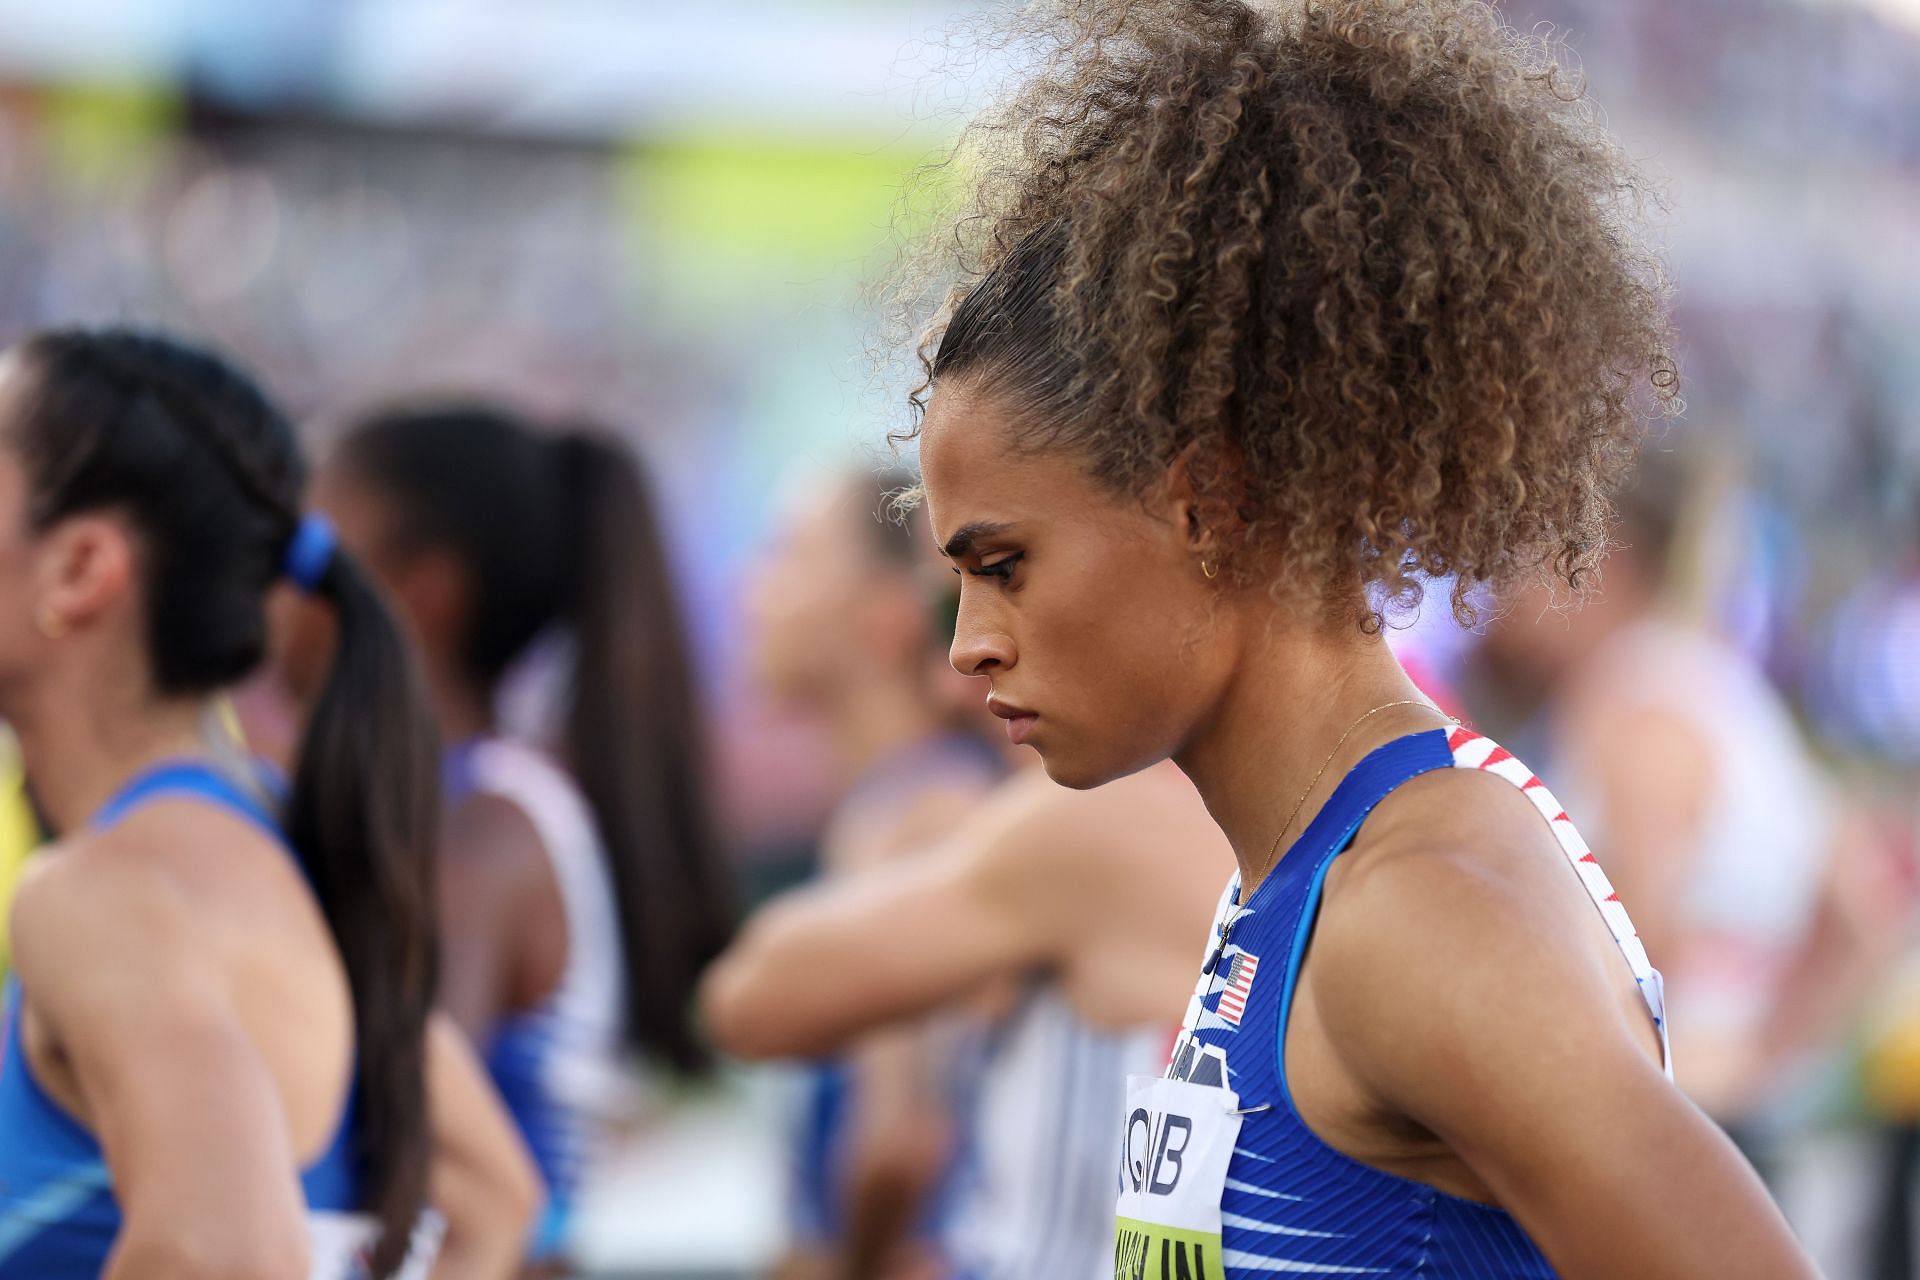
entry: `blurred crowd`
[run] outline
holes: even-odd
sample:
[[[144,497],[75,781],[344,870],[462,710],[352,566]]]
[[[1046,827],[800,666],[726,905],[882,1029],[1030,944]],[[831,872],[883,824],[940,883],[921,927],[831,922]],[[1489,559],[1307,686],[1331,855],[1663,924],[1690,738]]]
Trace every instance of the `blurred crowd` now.
[[[1866,8],[1769,0],[1525,0],[1507,14],[1566,28],[1620,134],[1667,185],[1687,415],[1652,445],[1594,604],[1539,597],[1489,602],[1491,621],[1468,633],[1434,599],[1391,637],[1448,704],[1556,781],[1633,910],[1669,983],[1679,1081],[1752,1157],[1832,1276],[1879,1280],[1920,1274],[1920,348],[1920,30]],[[259,372],[326,451],[354,410],[420,392],[507,399],[541,421],[609,422],[650,465],[714,745],[710,765],[732,870],[750,909],[776,884],[817,875],[825,886],[757,921],[812,964],[869,962],[806,951],[811,913],[887,911],[880,884],[923,857],[952,876],[991,875],[994,856],[1038,857],[1057,798],[1042,794],[941,659],[953,604],[924,534],[891,518],[887,496],[912,478],[863,463],[848,441],[878,441],[887,422],[846,420],[860,319],[795,299],[846,294],[853,261],[744,286],[793,262],[760,246],[702,264],[663,227],[656,189],[686,171],[654,163],[672,141],[512,139],[321,118],[259,118],[168,88],[23,83],[0,89],[0,329],[11,336],[49,321],[136,319],[207,337]],[[1018,1222],[1003,1208],[1047,1153],[1025,1148],[1047,1088],[1092,1098],[1079,1076],[1164,1051],[1182,991],[1159,1019],[1072,984],[1072,961],[1009,947],[944,985],[899,990],[844,1025],[815,1024],[774,986],[770,1012],[740,993],[777,978],[778,959],[707,995],[726,1041],[807,1061],[793,1070],[732,1071],[719,1087],[625,1098],[617,1152],[587,1172],[575,1254],[609,1274],[682,1274],[718,1264],[794,1277],[995,1275],[981,1240],[1110,1231],[1110,1197],[1071,1197],[1107,1156],[1093,1139],[1045,1177],[1062,1198],[1045,1224]],[[702,1230],[722,1244],[697,1256],[636,1256],[649,1194],[682,1175],[647,1158],[671,1146],[723,1170]],[[0,798],[0,885],[32,840],[18,792]],[[544,652],[491,695],[538,690]]]

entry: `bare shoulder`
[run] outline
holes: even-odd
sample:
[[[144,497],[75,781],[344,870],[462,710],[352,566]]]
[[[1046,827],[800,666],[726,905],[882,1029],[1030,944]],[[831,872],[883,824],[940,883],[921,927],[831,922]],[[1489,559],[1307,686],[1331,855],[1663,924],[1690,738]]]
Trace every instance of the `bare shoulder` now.
[[[1431,1067],[1436,1048],[1463,1046],[1456,1063],[1485,1050],[1492,1059],[1521,1043],[1645,1055],[1637,1047],[1650,1033],[1620,996],[1631,983],[1623,959],[1549,825],[1522,791],[1502,779],[1473,770],[1442,770],[1406,783],[1371,816],[1353,847],[1333,864],[1315,932],[1311,974],[1322,1019],[1337,1050],[1357,1075],[1403,1101],[1405,1086]]]
[[[125,958],[131,968],[155,972],[166,966],[225,965],[240,974],[286,939],[322,939],[326,927],[297,862],[279,837],[245,816],[193,798],[164,796],[145,804],[107,828],[82,828],[43,850],[17,891],[11,914],[19,967],[42,999],[60,975],[46,973],[45,957],[83,957],[88,972],[97,972],[97,962]]]
[[[1007,870],[1072,851],[1087,819],[1099,808],[1086,802],[1089,793],[1074,792],[1053,782],[1040,769],[1026,769],[1006,779],[986,797],[953,830],[946,841],[952,848],[965,851],[984,871]]]
[[[461,799],[450,811],[443,826],[439,876],[444,939],[450,946],[465,942],[485,948],[485,954],[532,956],[531,977],[520,975],[542,994],[558,981],[566,959],[566,914],[560,879],[540,831],[528,812],[511,798],[478,791]],[[450,982],[463,964],[449,956]],[[520,939],[517,950],[502,943],[508,937]]]
[[[17,887],[10,910],[15,964],[43,1008],[80,984],[77,975],[113,969],[116,957],[138,962],[134,967],[152,972],[183,962],[204,951],[206,899],[193,868],[168,855],[165,831],[180,820],[176,814],[169,820],[123,823],[107,831],[81,833],[43,849]]]
[[[1352,848],[1338,859],[1329,875],[1329,905],[1336,885],[1343,900],[1356,907],[1387,907],[1441,917],[1455,910],[1507,910],[1550,927],[1593,915],[1593,907],[1551,825],[1524,791],[1504,779],[1477,769],[1441,769],[1410,780],[1387,797],[1361,827]]]
[[[61,929],[84,924],[75,915],[106,917],[122,912],[158,917],[175,908],[190,908],[210,893],[218,893],[227,877],[207,873],[232,869],[235,859],[265,852],[283,860],[273,839],[244,819],[193,801],[162,800],[147,805],[106,829],[83,829],[47,846],[37,856],[16,890],[15,909],[32,933],[50,932],[55,921]]]
[[[529,814],[515,801],[493,793],[477,792],[463,798],[448,811],[443,833],[449,871],[458,878],[509,887],[551,878],[551,864],[539,831]]]
[[[1055,963],[1104,991],[1115,985],[1173,991],[1171,1000],[1147,1000],[1157,1018],[1163,1002],[1174,1018],[1190,984],[1195,953],[1234,864],[1230,847],[1188,780],[1169,763],[1087,791],[1059,787],[1038,770],[1006,783],[969,825],[967,846],[959,851],[973,895],[1015,923],[1021,933],[1042,938]],[[1101,1002],[1132,1017],[1142,1000],[1129,994]]]

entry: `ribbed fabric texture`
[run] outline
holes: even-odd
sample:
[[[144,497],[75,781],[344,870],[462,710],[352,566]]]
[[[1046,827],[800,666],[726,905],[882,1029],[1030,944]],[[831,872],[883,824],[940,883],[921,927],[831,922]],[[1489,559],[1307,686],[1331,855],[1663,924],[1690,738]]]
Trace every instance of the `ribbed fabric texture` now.
[[[1200,1083],[1218,1082],[1220,1056],[1245,1114],[1223,1197],[1223,1254],[1229,1280],[1249,1280],[1276,1275],[1418,1277],[1422,1280],[1498,1280],[1551,1277],[1554,1273],[1533,1242],[1508,1214],[1360,1164],[1319,1140],[1294,1110],[1284,1076],[1284,1032],[1326,872],[1371,810],[1401,783],[1426,772],[1453,767],[1484,768],[1497,747],[1458,728],[1411,735],[1381,746],[1356,766],[1245,906],[1236,904],[1237,885],[1230,887],[1216,922],[1207,969],[1194,995],[1169,1074]],[[1611,889],[1586,884],[1598,904],[1625,920]],[[1560,841],[1577,868],[1585,847],[1572,833]],[[1621,943],[1631,965],[1639,953],[1628,924]],[[1642,984],[1658,1017],[1658,979]],[[1566,816],[1548,814],[1558,836]]]

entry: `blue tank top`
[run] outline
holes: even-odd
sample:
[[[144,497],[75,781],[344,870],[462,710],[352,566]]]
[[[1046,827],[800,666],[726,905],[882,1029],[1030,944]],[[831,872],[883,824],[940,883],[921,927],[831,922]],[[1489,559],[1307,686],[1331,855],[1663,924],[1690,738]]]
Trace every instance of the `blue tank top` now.
[[[1476,768],[1507,778],[1535,803],[1620,944],[1665,1041],[1661,986],[1599,866],[1550,792],[1512,756],[1472,731],[1457,727],[1405,736],[1374,750],[1348,773],[1319,813],[1244,905],[1239,902],[1237,877],[1223,900],[1205,965],[1167,1074],[1172,1079],[1232,1087],[1245,1111],[1222,1198],[1222,1255],[1228,1280],[1257,1280],[1276,1273],[1420,1278],[1424,1280],[1533,1280],[1555,1274],[1532,1240],[1510,1214],[1365,1165],[1327,1145],[1310,1130],[1293,1106],[1283,1066],[1286,1024],[1329,867],[1377,804],[1405,781],[1440,768]]]
[[[0,1047],[0,1280],[66,1280],[99,1276],[121,1227],[121,1215],[98,1140],[39,1087],[22,1046],[22,990],[17,978],[9,978],[5,994],[5,1035]],[[159,765],[132,780],[93,817],[95,828],[110,827],[143,805],[156,799],[189,797],[242,816],[287,847],[276,821],[244,790],[204,763],[181,762]],[[311,1211],[351,1214],[360,1208],[361,1177],[352,1142],[354,1102],[350,1089],[337,1130],[322,1157],[302,1173],[302,1188]]]

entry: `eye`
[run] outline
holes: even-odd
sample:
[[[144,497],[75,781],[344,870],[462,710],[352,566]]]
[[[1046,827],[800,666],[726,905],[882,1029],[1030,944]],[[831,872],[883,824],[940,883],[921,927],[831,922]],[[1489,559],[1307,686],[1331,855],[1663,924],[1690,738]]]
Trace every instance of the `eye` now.
[[[1024,558],[1024,553],[1016,552],[1007,555],[991,563],[982,563],[979,567],[967,569],[967,573],[973,576],[993,578],[1005,583],[1010,580],[1015,566]]]

